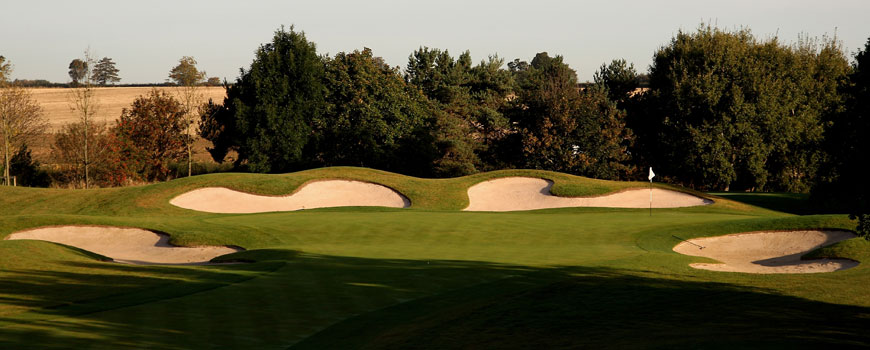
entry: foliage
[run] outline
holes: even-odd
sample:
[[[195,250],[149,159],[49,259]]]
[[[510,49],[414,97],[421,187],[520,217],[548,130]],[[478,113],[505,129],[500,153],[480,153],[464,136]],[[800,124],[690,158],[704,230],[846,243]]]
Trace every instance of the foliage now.
[[[870,38],[865,47],[856,54],[854,64],[847,84],[843,84],[841,91],[844,96],[844,109],[831,111],[828,119],[831,125],[826,131],[824,147],[827,151],[828,157],[820,172],[819,184],[813,189],[812,196],[822,207],[849,212],[855,218],[859,220],[858,232],[866,238],[870,239],[870,187],[867,180],[866,166],[867,154],[870,154],[870,141],[867,136],[870,132]]]
[[[71,61],[69,65],[69,69],[68,73],[72,81],[72,85],[77,85],[80,80],[84,79],[88,71],[88,62],[82,59],[76,58]]]
[[[311,144],[313,157],[319,163],[327,166],[340,165],[364,166],[415,174],[426,174],[426,169],[419,169],[416,160],[428,158],[424,149],[407,150],[417,146],[414,142],[416,136],[428,130],[427,126],[433,118],[431,106],[425,96],[404,81],[397,70],[388,66],[380,57],[374,57],[370,49],[348,53],[338,53],[334,58],[326,60],[324,84],[330,87],[326,95],[326,109],[319,117],[312,120],[315,143]],[[418,158],[407,158],[403,154]],[[423,166],[428,166],[427,162],[423,160]]]
[[[508,122],[502,111],[506,104],[506,99],[512,88],[513,83],[511,73],[501,68],[505,61],[494,55],[472,67],[470,52],[466,51],[455,60],[446,50],[419,48],[409,58],[409,62],[406,68],[405,79],[419,88],[434,103],[433,107],[439,111],[433,132],[433,136],[438,155],[433,164],[435,173],[439,176],[457,176],[470,174],[489,167],[498,162],[499,157],[494,152],[495,145],[505,137],[508,129]]]
[[[204,82],[207,73],[199,70],[196,66],[197,62],[192,56],[183,56],[179,61],[178,65],[177,65],[170,70],[169,76],[169,80],[180,86],[194,86]]]
[[[4,183],[11,184],[10,179],[11,173],[17,171],[12,163],[13,153],[21,149],[30,141],[44,133],[47,127],[47,122],[39,105],[28,90],[14,85],[8,86],[0,86],[0,151],[2,151],[3,165],[3,175]]]
[[[525,72],[517,70],[520,91],[513,103],[510,117],[519,129],[519,138],[522,145],[523,166],[538,169],[545,169],[613,179],[627,176],[629,168],[622,164],[629,158],[626,149],[631,139],[631,132],[625,128],[624,113],[618,110],[614,104],[607,99],[606,90],[593,87],[582,92],[578,89],[576,74],[563,60],[561,56],[551,57],[545,52],[537,54]]]
[[[610,100],[614,101],[621,105],[630,98],[635,89],[639,87],[638,76],[633,64],[628,65],[624,59],[617,59],[608,64],[602,64],[598,71],[594,73],[593,78],[595,83],[605,90]]]
[[[231,114],[226,106],[216,103],[210,98],[208,102],[200,106],[198,110],[199,119],[198,130],[198,135],[204,139],[212,142],[212,147],[207,147],[207,150],[210,154],[215,162],[219,163],[223,163],[229,150],[237,150],[235,136],[233,132],[227,132],[228,129],[234,128],[235,124]]]
[[[121,80],[118,75],[119,70],[115,67],[115,63],[112,59],[107,57],[103,57],[94,65],[93,72],[93,81],[100,85],[105,86],[108,82],[113,84]]]
[[[757,40],[747,29],[730,32],[704,25],[694,33],[679,32],[669,44],[657,52],[650,70],[650,92],[644,97],[645,105],[634,110],[640,123],[630,125],[641,140],[631,153],[642,153],[641,157],[684,184],[704,189],[748,189],[799,192],[806,191],[812,183],[821,155],[818,146],[822,138],[822,115],[839,104],[836,88],[848,70],[848,65],[836,40],[804,40],[793,46],[783,46],[774,38],[764,41]]]
[[[211,133],[211,142],[220,138],[211,154],[226,154],[228,147],[235,147],[238,152],[237,164],[245,164],[249,170],[256,172],[283,172],[301,168],[312,160],[302,155],[311,135],[313,121],[318,119],[325,108],[324,63],[317,54],[315,44],[306,40],[304,33],[294,31],[292,26],[288,32],[283,27],[274,34],[272,42],[260,46],[249,69],[242,71],[235,84],[227,87],[227,97],[224,101],[222,110],[214,118],[223,123],[224,128],[211,130],[220,133]]]
[[[10,77],[11,71],[12,71],[12,67],[11,63],[7,62],[5,57],[0,54],[0,85],[3,85],[7,83]]]
[[[58,183],[65,183],[85,187],[85,182],[92,182],[98,185],[113,185],[111,167],[112,152],[111,141],[106,123],[100,122],[91,122],[87,124],[80,122],[74,122],[63,125],[59,132],[55,134],[54,141],[51,146],[51,159],[59,168],[58,178],[53,179]],[[86,142],[90,146],[86,148],[82,147]],[[88,174],[86,179],[86,165]]]
[[[114,132],[121,146],[121,159],[126,162],[135,174],[148,181],[169,179],[169,163],[184,156],[188,136],[184,133],[188,125],[184,117],[184,108],[181,103],[169,94],[154,89],[146,96],[141,96],[132,103],[129,109],[124,109],[119,119],[118,124]]]
[[[40,168],[40,163],[32,158],[32,151],[26,144],[21,146],[17,152],[12,157],[10,163],[10,171],[11,175],[16,177],[17,186],[42,187],[47,187],[51,184],[51,179],[46,171]]]

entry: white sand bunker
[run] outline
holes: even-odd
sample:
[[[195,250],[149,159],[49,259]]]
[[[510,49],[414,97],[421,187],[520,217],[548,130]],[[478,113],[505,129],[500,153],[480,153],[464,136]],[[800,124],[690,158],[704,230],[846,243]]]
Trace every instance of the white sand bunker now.
[[[6,237],[7,240],[42,240],[71,246],[111,258],[117,262],[133,264],[181,264],[190,265],[205,264],[215,257],[239,251],[242,249],[219,246],[185,247],[174,246],[168,243],[169,236],[142,229],[131,228],[90,226],[61,226],[57,227],[45,227],[13,233]]]
[[[625,208],[648,208],[650,204],[650,189],[633,189],[602,196],[592,197],[556,197],[549,192],[554,182],[545,179],[521,177],[507,177],[482,182],[470,187],[468,193],[470,205],[463,210],[470,211],[510,211],[568,207],[602,207]],[[711,200],[676,191],[652,189],[652,208],[669,208],[695,206],[713,204]]]
[[[184,193],[172,199],[170,204],[183,208],[212,213],[256,213],[332,207],[353,206],[378,206],[400,208],[410,207],[410,201],[400,193],[388,187],[377,184],[357,181],[341,180],[325,180],[312,182],[302,186],[297,192],[287,196],[267,196],[250,194],[225,188],[211,187],[198,189]]]
[[[856,237],[853,233],[845,231],[829,231],[812,230],[808,231],[779,231],[744,233],[713,237],[691,239],[675,246],[673,250],[681,254],[711,258],[722,262],[721,264],[701,263],[689,264],[693,268],[716,271],[758,273],[762,274],[785,273],[812,273],[829,272],[846,269],[857,266],[858,262],[846,259],[827,259],[801,260],[802,256],[817,248]]]

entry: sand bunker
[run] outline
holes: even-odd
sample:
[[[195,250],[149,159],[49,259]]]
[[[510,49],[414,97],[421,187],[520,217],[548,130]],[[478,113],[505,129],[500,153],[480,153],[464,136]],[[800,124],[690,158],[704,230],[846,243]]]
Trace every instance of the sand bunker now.
[[[468,189],[468,193],[470,205],[463,210],[470,211],[510,211],[568,207],[602,207],[625,208],[650,208],[650,189],[635,189],[597,197],[556,197],[549,192],[554,182],[545,179],[521,177],[508,177],[486,181],[476,184]],[[695,206],[713,204],[711,200],[706,199],[680,192],[653,188],[652,208],[669,208]]]
[[[6,237],[7,240],[40,240],[63,244],[95,253],[111,258],[117,262],[133,264],[184,264],[188,265],[205,264],[215,257],[239,251],[242,249],[219,246],[189,247],[177,247],[168,243],[169,236],[141,229],[131,228],[87,226],[60,226],[58,227],[46,227],[13,233]]]
[[[212,213],[256,213],[332,207],[353,206],[378,206],[400,208],[410,207],[410,202],[405,196],[390,188],[382,185],[358,181],[338,180],[313,181],[305,185],[292,195],[284,196],[267,196],[250,194],[225,188],[212,187],[199,189],[187,192],[172,199],[170,204],[183,208]]]
[[[830,259],[800,260],[802,256],[817,248],[856,237],[853,233],[842,231],[826,231],[813,230],[809,231],[780,231],[744,233],[713,237],[691,239],[675,246],[673,250],[681,254],[711,258],[722,262],[722,264],[700,263],[689,264],[693,268],[716,271],[741,272],[766,274],[779,273],[810,273],[829,272],[846,269],[857,266],[858,262],[846,259]],[[705,247],[702,250],[694,244]]]

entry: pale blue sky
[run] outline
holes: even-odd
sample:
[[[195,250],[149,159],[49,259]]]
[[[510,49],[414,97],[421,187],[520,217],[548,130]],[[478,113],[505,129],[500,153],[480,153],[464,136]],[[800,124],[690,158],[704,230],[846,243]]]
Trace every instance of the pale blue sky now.
[[[733,1],[635,1],[621,0],[599,1],[454,1],[209,1],[161,0],[139,1],[89,1],[4,0],[0,17],[0,53],[14,64],[13,78],[44,79],[56,82],[68,82],[67,65],[89,46],[97,57],[111,56],[117,64],[123,83],[162,82],[181,56],[194,56],[208,75],[234,80],[240,67],[248,67],[258,46],[271,40],[273,32],[282,25],[294,25],[317,44],[319,53],[333,53],[369,47],[391,65],[404,67],[409,54],[419,46],[447,49],[455,56],[468,48],[475,62],[495,53],[509,61],[515,58],[529,60],[539,51],[563,55],[582,80],[591,80],[594,72],[601,64],[615,58],[625,58],[641,71],[646,71],[655,49],[667,43],[678,30],[694,30],[703,20],[730,29],[748,25],[757,37],[765,38],[777,34],[784,43],[796,41],[800,33],[812,36],[837,35],[850,55],[863,46],[870,34],[870,0],[798,1],[741,0]]]

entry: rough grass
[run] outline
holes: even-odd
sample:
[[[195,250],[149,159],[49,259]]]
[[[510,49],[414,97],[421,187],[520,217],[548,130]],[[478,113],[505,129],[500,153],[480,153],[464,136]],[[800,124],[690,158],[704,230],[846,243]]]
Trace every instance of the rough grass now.
[[[866,330],[870,322],[870,296],[864,290],[870,283],[870,269],[863,263],[854,269],[817,275],[758,275],[694,270],[687,265],[704,259],[676,254],[670,249],[683,238],[772,229],[851,228],[855,224],[842,215],[796,216],[717,198],[712,206],[648,211],[644,209],[571,208],[505,213],[475,213],[458,211],[467,204],[464,189],[476,182],[502,176],[535,176],[553,179],[564,194],[597,195],[649,183],[616,183],[528,170],[495,172],[454,179],[430,180],[359,168],[328,168],[283,175],[215,174],[132,188],[91,190],[0,189],[0,236],[25,228],[47,225],[94,224],[141,227],[169,233],[177,244],[233,244],[249,249],[217,260],[252,262],[246,264],[190,267],[132,266],[101,262],[92,254],[46,242],[0,241],[0,348],[226,348],[230,349],[301,348],[573,348],[582,347],[737,348],[870,346]],[[221,186],[262,194],[290,194],[303,183],[324,177],[379,182],[398,190],[412,199],[412,209],[336,208],[292,212],[234,215],[200,213],[172,207],[167,200],[194,187]],[[868,243],[853,239],[813,253],[867,261]]]

